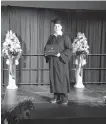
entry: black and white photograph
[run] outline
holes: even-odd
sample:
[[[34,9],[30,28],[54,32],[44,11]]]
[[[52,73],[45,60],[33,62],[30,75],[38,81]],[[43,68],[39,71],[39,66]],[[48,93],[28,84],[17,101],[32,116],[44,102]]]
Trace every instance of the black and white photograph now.
[[[1,124],[22,124],[27,123],[36,124],[40,123],[41,124],[47,123],[46,124],[56,123],[65,124],[69,123],[72,124],[84,124],[88,123],[93,124],[101,124],[106,123],[106,1],[9,1],[1,0]]]

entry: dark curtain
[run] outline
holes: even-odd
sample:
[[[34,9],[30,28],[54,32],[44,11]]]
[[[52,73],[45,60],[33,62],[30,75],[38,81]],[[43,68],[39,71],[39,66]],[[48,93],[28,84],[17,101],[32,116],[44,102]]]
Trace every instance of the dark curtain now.
[[[17,83],[25,83],[29,84],[34,83],[38,83],[49,84],[49,71],[47,70],[38,70],[41,69],[48,69],[48,63],[47,65],[43,56],[24,56],[24,55],[28,55],[43,54],[43,50],[49,36],[53,31],[52,26],[53,28],[53,25],[50,20],[54,19],[55,17],[59,17],[64,21],[64,25],[63,29],[71,38],[73,43],[73,39],[77,36],[77,32],[84,32],[86,37],[87,37],[89,46],[90,46],[90,54],[106,54],[106,19],[105,14],[106,16],[106,11],[97,11],[75,10],[60,10],[52,9],[34,8],[14,7],[10,6],[6,7],[2,6],[1,11],[1,46],[4,41],[6,32],[9,30],[11,30],[16,33],[21,43],[23,51],[23,56],[20,59],[20,63],[17,67]],[[106,82],[106,70],[84,70],[84,82]],[[83,68],[106,68],[106,56],[88,56],[87,61],[87,65]],[[2,70],[2,83],[3,81],[6,85],[7,84],[8,78],[8,71],[4,71],[4,75]],[[74,70],[70,70],[70,82],[75,81],[75,79]],[[70,69],[74,68],[75,66],[73,62],[74,57],[72,57],[72,58],[69,65]],[[2,58],[2,68],[6,68],[8,67],[5,63],[5,59]],[[33,70],[28,70],[28,69],[32,69]]]

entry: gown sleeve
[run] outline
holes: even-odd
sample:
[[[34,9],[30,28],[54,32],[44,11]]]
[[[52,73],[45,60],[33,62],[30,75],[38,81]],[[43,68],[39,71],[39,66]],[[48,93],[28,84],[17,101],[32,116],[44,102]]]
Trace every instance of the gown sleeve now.
[[[51,35],[50,35],[46,44],[44,48],[44,53],[46,49],[46,45],[48,45],[50,43]],[[46,63],[48,63],[50,59],[50,56],[44,56],[46,61]]]
[[[70,37],[67,35],[66,34],[64,41],[64,50],[60,53],[61,55],[60,56],[63,62],[65,63],[69,62],[70,59],[72,55],[72,43]]]

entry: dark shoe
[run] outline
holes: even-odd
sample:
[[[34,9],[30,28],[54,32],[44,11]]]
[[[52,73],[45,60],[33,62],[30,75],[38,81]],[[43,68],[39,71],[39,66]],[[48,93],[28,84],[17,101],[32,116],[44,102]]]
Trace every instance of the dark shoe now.
[[[67,105],[68,103],[68,95],[64,93],[62,94],[61,95],[62,104],[61,102],[62,105]]]

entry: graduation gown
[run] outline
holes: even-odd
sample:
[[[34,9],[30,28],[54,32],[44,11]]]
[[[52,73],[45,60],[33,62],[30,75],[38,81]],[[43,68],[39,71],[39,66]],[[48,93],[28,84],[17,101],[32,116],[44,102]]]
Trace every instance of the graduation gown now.
[[[72,47],[71,40],[69,36],[65,34],[61,35],[63,36],[59,35],[57,37],[54,35],[50,35],[50,37],[49,37],[47,42],[46,45],[50,44],[54,44],[58,45],[60,54],[60,57],[52,56],[45,56],[46,60],[46,63],[49,63],[49,68],[50,84],[50,92],[53,93],[68,93],[70,90],[69,72],[69,68],[68,64],[72,54]]]

